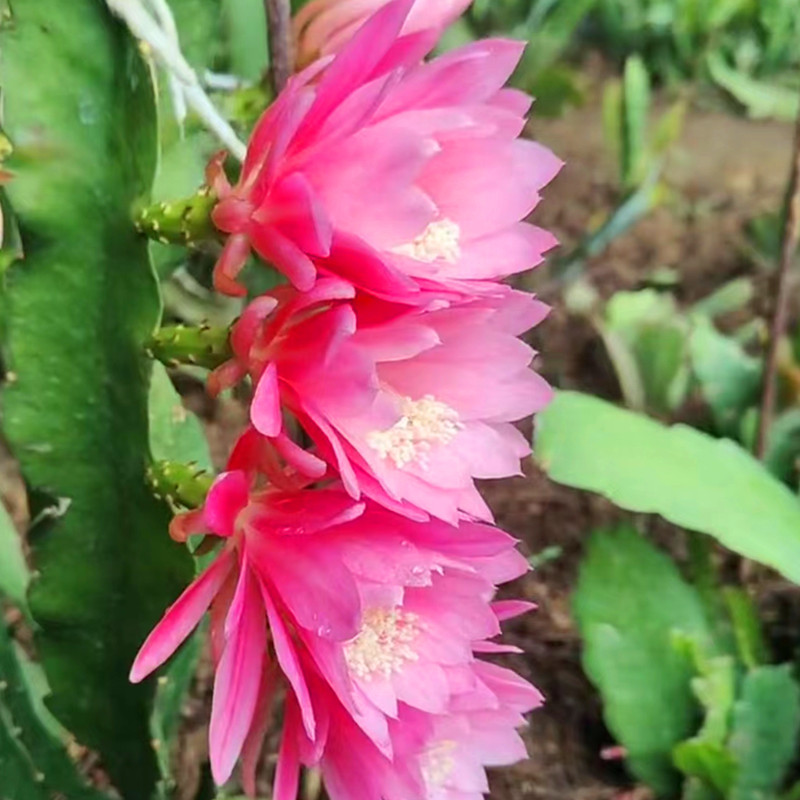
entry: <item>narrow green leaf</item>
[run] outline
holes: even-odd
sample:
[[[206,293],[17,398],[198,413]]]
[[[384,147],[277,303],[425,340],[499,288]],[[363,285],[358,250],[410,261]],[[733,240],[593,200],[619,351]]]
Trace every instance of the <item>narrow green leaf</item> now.
[[[737,341],[718,332],[711,322],[702,317],[696,317],[690,334],[689,343],[693,370],[699,382],[704,397],[710,407],[717,430],[724,435],[733,436],[738,431],[740,420],[746,409],[756,401],[759,393],[761,374],[761,365],[758,359],[748,355]]]
[[[722,55],[715,52],[708,56],[708,67],[713,80],[745,107],[749,116],[756,119],[769,118],[790,121],[796,118],[800,104],[800,99],[796,90],[778,85],[774,82],[760,81],[737,71],[728,65]]]
[[[731,800],[761,800],[772,796],[780,788],[789,766],[797,754],[800,725],[800,687],[794,679],[788,665],[776,666],[763,666],[748,673],[743,684],[741,696],[734,709],[733,729],[728,745],[738,765],[737,776],[729,796]]]
[[[24,673],[23,655],[10,637],[4,626],[0,625],[0,799],[5,800],[52,800],[55,796],[73,800],[107,800],[107,796],[89,787],[80,776],[76,767],[67,754],[63,743],[56,738],[39,716],[35,702],[30,693]]]
[[[231,71],[245,79],[258,81],[268,65],[267,28],[263,0],[223,0],[223,11],[227,35]]]
[[[680,100],[671,105],[662,115],[656,124],[652,137],[652,143],[649,149],[653,156],[658,157],[663,156],[677,141],[682,133],[687,109],[687,102]]]
[[[726,788],[731,784],[735,771],[735,763],[731,755],[722,745],[708,742],[697,738],[692,738],[677,745],[674,751],[674,764],[687,777],[699,779],[716,791],[711,794],[715,797],[725,797]]]
[[[29,580],[29,571],[22,548],[22,540],[10,516],[4,506],[0,502],[0,596],[5,595],[28,617],[29,613],[26,594]]]
[[[623,106],[624,112],[623,135],[623,177],[625,188],[631,188],[639,184],[645,175],[646,166],[647,122],[650,104],[650,81],[645,62],[638,56],[631,56],[626,60],[623,78]]]
[[[165,367],[159,363],[154,363],[148,404],[149,412],[150,447],[153,459],[157,461],[173,461],[196,465],[201,469],[210,471],[213,469],[207,441],[200,420],[185,407],[180,396],[174,387]]]
[[[796,485],[796,477],[800,460],[800,409],[790,408],[776,417],[769,428],[767,438],[767,447],[764,459],[764,463],[777,478],[791,485]]]
[[[5,432],[29,484],[57,499],[58,507],[30,537],[39,578],[30,588],[30,608],[41,630],[36,641],[52,691],[48,705],[80,741],[101,752],[105,768],[126,800],[149,799],[158,773],[148,730],[152,685],[132,686],[127,679],[130,663],[150,627],[191,577],[191,559],[165,535],[169,517],[167,507],[153,498],[146,485],[148,368],[143,345],[159,321],[159,298],[145,244],[133,230],[130,211],[152,182],[156,155],[154,95],[149,73],[136,44],[101,2],[94,0],[15,2],[12,20],[2,29],[4,127],[15,148],[8,165],[16,175],[6,190],[19,222],[26,258],[8,270],[6,304],[8,366],[18,377],[3,393]]]
[[[199,630],[190,637],[160,674],[157,687],[151,723],[151,731],[159,765],[167,790],[174,788],[171,758],[177,737],[183,706],[195,674],[205,632]]]
[[[583,665],[602,695],[607,725],[628,752],[628,763],[633,773],[660,793],[668,794],[678,788],[678,776],[672,765],[672,748],[692,731],[697,713],[690,686],[692,670],[688,657],[672,643],[676,634],[693,637],[711,648],[709,628],[698,593],[681,578],[673,562],[626,525],[615,529],[595,532],[589,540],[587,554],[582,564],[573,606],[584,643]]]
[[[697,778],[691,777],[685,782],[681,796],[682,800],[720,800],[719,794],[705,782]]]
[[[624,167],[623,134],[623,108],[622,85],[620,81],[612,81],[605,86],[602,99],[602,116],[605,145],[612,155],[618,170],[620,183],[624,185],[625,181]]]
[[[692,689],[705,711],[705,720],[697,735],[677,745],[673,753],[674,763],[679,770],[689,777],[699,778],[716,789],[721,796],[725,796],[733,780],[736,764],[725,746],[730,728],[730,720],[735,698],[737,675],[736,665],[731,655],[712,657],[696,659],[701,674],[691,680]]]
[[[737,278],[727,282],[705,297],[695,303],[692,307],[693,312],[712,318],[724,314],[741,310],[752,300],[755,291],[753,281],[749,278]]]
[[[553,402],[537,418],[536,455],[544,470],[557,482],[604,494],[621,507],[635,512],[658,513],[676,525],[712,535],[724,545],[746,557],[768,565],[795,582],[800,583],[800,507],[795,496],[748,453],[729,440],[718,440],[683,425],[668,427],[588,395],[572,392],[558,392]]]
[[[614,330],[609,330],[607,326],[601,324],[599,332],[607,353],[614,369],[626,405],[633,409],[645,411],[647,395],[639,363],[634,353],[631,344],[622,333]]]
[[[550,3],[546,15],[536,14],[534,6],[528,22],[515,31],[515,35],[529,39],[530,44],[523,57],[518,73],[529,80],[556,61],[573,39],[577,27],[596,3],[596,0],[572,0],[568,3]],[[538,15],[539,21],[534,20]]]
[[[728,611],[737,645],[739,656],[745,667],[752,669],[769,661],[770,657],[769,648],[764,637],[757,609],[752,599],[743,589],[732,587],[726,587],[722,592]]]
[[[222,11],[221,0],[167,0],[173,13],[178,32],[182,51],[192,65],[199,71],[212,65],[215,54],[215,46],[219,38],[220,19]]]
[[[665,413],[678,407],[685,399],[690,377],[687,348],[687,323],[679,314],[672,295],[650,289],[633,292],[617,292],[609,301],[606,308],[604,328],[624,339],[628,352],[635,362],[635,372],[640,382],[642,394],[641,403],[631,401],[640,397],[631,397],[628,390],[631,385],[630,365],[616,356],[621,355],[619,346],[608,349],[629,406],[638,409],[649,408],[656,412]],[[608,336],[604,335],[604,340],[608,348]]]

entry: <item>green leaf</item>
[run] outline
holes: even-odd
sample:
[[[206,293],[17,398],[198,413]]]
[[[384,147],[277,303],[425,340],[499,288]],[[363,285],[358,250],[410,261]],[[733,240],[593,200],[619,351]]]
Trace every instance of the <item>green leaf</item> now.
[[[536,455],[543,469],[557,482],[603,494],[621,507],[636,512],[657,513],[677,525],[714,536],[727,547],[744,556],[770,566],[794,582],[800,583],[800,507],[795,496],[748,453],[729,440],[718,440],[686,426],[676,425],[671,428],[588,395],[562,391],[537,418]]]
[[[705,782],[697,778],[692,777],[685,782],[682,795],[682,800],[719,800],[719,794]]]
[[[653,156],[658,157],[663,156],[680,137],[683,130],[687,107],[687,103],[679,99],[666,110],[659,119],[654,130],[650,150]]]
[[[4,506],[0,502],[0,595],[6,595],[28,618],[30,614],[26,598],[29,579],[29,571],[23,551],[21,538],[10,516]]]
[[[677,745],[672,753],[675,766],[688,777],[700,778],[724,796],[732,783],[736,765],[725,746],[730,727],[730,719],[735,697],[737,674],[732,656],[723,655],[712,658],[700,658],[698,664],[701,674],[691,681],[692,689],[705,710],[705,719],[701,729],[696,736]]]
[[[726,788],[731,784],[735,771],[735,762],[724,746],[692,738],[677,745],[674,752],[674,762],[676,767],[688,777],[698,778],[716,791],[712,792],[712,797],[725,797]]]
[[[623,140],[623,106],[622,83],[618,81],[611,81],[604,88],[602,100],[602,111],[603,131],[605,144],[615,160],[619,175],[620,184],[625,184]]]
[[[207,441],[200,420],[184,406],[180,396],[174,387],[165,367],[159,363],[154,363],[149,398],[149,414],[150,448],[154,461],[174,461],[197,465],[200,469],[212,471],[212,464]]]
[[[762,800],[771,796],[780,788],[789,766],[796,756],[800,726],[800,688],[792,676],[788,665],[760,667],[748,673],[744,680],[741,696],[734,709],[733,729],[728,746],[738,765],[737,776],[729,796],[731,800]]]
[[[699,382],[703,394],[710,407],[717,430],[721,433],[731,436],[736,434],[741,417],[745,411],[758,398],[761,376],[761,365],[759,360],[748,355],[737,341],[718,332],[708,320],[702,317],[696,317],[690,336],[689,343],[693,370]]]
[[[206,438],[201,424],[197,417],[186,409],[164,366],[159,363],[154,363],[149,400],[150,446],[153,459],[195,464],[200,469],[214,472]],[[150,727],[160,769],[168,790],[174,784],[171,772],[171,755],[175,745],[183,704],[195,673],[204,633],[197,631],[184,645],[159,676]]]
[[[731,621],[740,659],[746,668],[751,669],[766,663],[770,660],[770,652],[764,637],[757,609],[752,599],[742,588],[726,587],[723,591],[723,595]]]
[[[603,697],[605,718],[610,730],[627,749],[630,770],[660,793],[668,794],[678,787],[678,778],[671,761],[672,748],[692,731],[696,718],[696,707],[690,687],[692,671],[688,657],[672,642],[677,634],[693,637],[710,647],[711,635],[698,593],[681,578],[673,562],[626,525],[616,529],[599,531],[590,537],[587,554],[582,564],[573,606],[584,643],[583,666]]]
[[[4,127],[16,150],[7,164],[16,176],[6,189],[20,224],[26,258],[9,269],[6,278],[7,365],[18,377],[3,393],[5,432],[29,484],[58,501],[30,537],[38,578],[29,592],[31,611],[41,629],[36,643],[52,690],[48,705],[80,741],[101,752],[105,768],[126,800],[149,799],[158,773],[148,734],[152,685],[132,686],[127,679],[130,663],[148,630],[191,577],[190,556],[165,536],[170,513],[146,487],[148,364],[142,351],[161,314],[157,286],[147,256],[147,245],[134,232],[130,210],[151,184],[156,156],[154,95],[150,75],[137,46],[101,2],[90,0],[15,2],[11,22],[2,30]]]
[[[10,637],[4,626],[0,625],[0,781],[0,797],[4,800],[52,800],[55,796],[73,800],[107,800],[107,796],[87,786],[79,774],[76,766],[68,756],[63,742],[53,736],[47,724],[40,719],[35,698],[31,694],[25,675],[24,655]]]
[[[623,166],[623,180],[625,188],[631,188],[639,184],[644,177],[646,169],[647,120],[650,104],[650,80],[644,61],[638,56],[631,56],[626,60],[623,77],[623,99],[624,115],[622,140]]]
[[[548,12],[542,17],[534,3],[527,21],[513,32],[515,36],[528,39],[529,43],[518,71],[524,82],[530,83],[531,78],[555,62],[573,39],[577,27],[596,3],[596,0],[572,0],[568,3],[548,3]]]
[[[796,90],[778,85],[773,81],[760,81],[750,77],[730,67],[719,53],[713,53],[708,56],[708,67],[713,80],[745,107],[749,116],[756,119],[771,118],[788,121],[794,120],[800,108],[800,99]]]
[[[168,790],[174,788],[174,780],[171,773],[171,758],[176,741],[184,702],[195,674],[205,633],[198,629],[185,643],[170,661],[166,668],[162,669],[159,677],[151,722],[151,731],[160,769]]]
[[[268,64],[267,28],[263,0],[223,0],[223,11],[227,36],[231,72],[249,80],[258,81]]]
[[[752,300],[755,292],[753,282],[750,278],[737,278],[727,282],[711,293],[694,304],[692,308],[694,313],[712,318],[725,314],[741,310]]]
[[[684,401],[690,378],[687,354],[687,323],[678,312],[672,296],[652,289],[647,289],[635,292],[616,292],[606,306],[603,337],[618,376],[628,405],[638,409],[650,408],[657,412],[664,413],[673,410]],[[621,337],[627,347],[621,348],[619,343],[609,339],[609,334]],[[633,380],[630,356],[634,361],[637,380]]]
[[[800,409],[790,408],[776,417],[770,426],[767,437],[767,447],[763,462],[775,476],[786,483],[796,483],[796,478],[800,456]]]
[[[218,40],[221,12],[221,0],[167,0],[173,13],[179,36],[181,50],[195,69],[201,70],[212,65],[215,45]]]
[[[539,117],[546,117],[553,118],[562,116],[570,106],[577,107],[583,104],[585,97],[581,87],[581,74],[569,66],[560,63],[544,68],[531,80],[529,89],[531,94],[536,97],[536,112]]]

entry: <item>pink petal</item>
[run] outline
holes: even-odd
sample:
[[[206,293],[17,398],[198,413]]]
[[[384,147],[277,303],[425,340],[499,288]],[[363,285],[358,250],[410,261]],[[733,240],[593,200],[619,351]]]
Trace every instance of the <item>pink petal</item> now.
[[[520,600],[499,600],[492,603],[492,608],[500,622],[512,619],[534,610],[538,607],[536,604],[531,602]]]
[[[263,745],[270,719],[270,709],[275,692],[276,684],[276,673],[270,664],[264,671],[254,720],[243,746],[241,759],[242,765],[242,784],[246,795],[252,798],[256,798],[256,775]]]
[[[297,705],[290,697],[287,701],[283,733],[279,750],[273,789],[273,800],[296,800],[298,791],[300,762],[299,757],[298,738],[299,728]]]
[[[250,253],[250,243],[247,236],[239,234],[235,234],[229,237],[214,268],[213,275],[214,288],[221,293],[233,296],[242,296],[246,295],[246,289],[236,282],[236,278],[243,268]]]
[[[252,346],[257,334],[264,322],[275,309],[278,304],[278,300],[268,295],[263,295],[252,301],[243,312],[232,328],[230,340],[234,352],[241,358],[246,359]]]
[[[522,649],[516,646],[490,641],[482,641],[473,643],[473,651],[477,653],[487,653],[491,654],[510,653],[523,653]]]
[[[281,410],[280,386],[278,380],[278,372],[275,363],[271,362],[266,367],[257,384],[251,405],[250,417],[254,427],[263,435],[272,438],[277,437],[281,432],[283,424]]]
[[[253,537],[247,541],[258,559],[260,575],[269,577],[271,588],[278,592],[283,603],[295,620],[296,624],[322,638],[343,641],[353,638],[358,630],[360,619],[360,601],[353,577],[335,553],[331,553],[313,536],[288,535],[284,536]]]
[[[192,583],[166,612],[161,620],[150,634],[137,655],[130,672],[130,680],[137,684],[169,658],[197,625],[214,597],[220,590],[234,564],[234,558],[231,551],[223,550],[216,560]]]
[[[275,227],[252,224],[248,232],[252,246],[265,261],[274,265],[280,271],[301,291],[307,291],[312,288],[316,275],[316,268],[310,258],[302,251],[298,245]]]
[[[264,221],[279,228],[284,235],[295,243],[308,255],[320,257],[329,255],[333,232],[331,222],[325,209],[319,201],[313,188],[306,177],[301,172],[295,172],[279,182],[268,198],[264,206],[254,212],[253,219],[259,223],[263,214],[265,217]]]
[[[307,684],[293,643],[282,619],[278,612],[266,586],[261,582],[261,593],[267,613],[270,630],[277,660],[283,672],[293,689],[301,710],[304,727],[310,740],[315,740],[315,718]]]
[[[339,53],[325,72],[319,85],[316,100],[306,116],[300,132],[304,134],[317,128],[348,94],[368,79],[397,38],[414,0],[395,0],[376,13],[365,23]]]
[[[237,470],[220,474],[216,479],[208,493],[203,511],[203,516],[208,529],[220,536],[229,537],[234,534],[236,518],[241,510],[247,505],[249,498],[249,482],[245,473]]]
[[[284,434],[280,434],[273,442],[276,449],[285,460],[289,464],[302,474],[314,478],[321,478],[327,470],[327,465],[322,459],[302,448]]]
[[[266,653],[266,629],[263,617],[263,610],[255,580],[249,569],[244,568],[239,580],[244,583],[243,592],[244,600],[240,622],[233,630],[226,643],[215,677],[209,737],[211,768],[215,783],[220,786],[227,781],[241,752],[256,713]]]

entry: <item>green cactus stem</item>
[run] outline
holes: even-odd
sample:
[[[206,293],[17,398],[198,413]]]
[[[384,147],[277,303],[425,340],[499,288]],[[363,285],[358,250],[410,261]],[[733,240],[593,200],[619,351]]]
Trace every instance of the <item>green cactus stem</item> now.
[[[198,467],[193,463],[183,463],[163,460],[152,463],[147,472],[147,478],[155,494],[172,505],[174,510],[196,508],[202,505],[214,479],[212,475]]]
[[[166,244],[198,245],[204,242],[215,240],[218,234],[211,218],[211,213],[217,202],[217,197],[210,187],[204,186],[198,192],[186,198],[170,202],[160,202],[146,207],[139,212],[135,221],[137,229],[148,237]]]
[[[197,326],[174,325],[161,327],[152,337],[147,346],[147,353],[167,366],[177,366],[181,364],[188,364],[213,369],[219,366],[232,357],[232,353],[229,341],[229,331],[228,327],[203,325]]]

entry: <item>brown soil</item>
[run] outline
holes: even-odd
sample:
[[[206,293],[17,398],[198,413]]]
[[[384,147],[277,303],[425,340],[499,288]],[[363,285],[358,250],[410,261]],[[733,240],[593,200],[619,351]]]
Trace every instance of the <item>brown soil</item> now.
[[[533,715],[526,736],[531,759],[491,776],[494,800],[646,800],[648,793],[630,782],[618,761],[601,758],[601,751],[614,743],[603,725],[598,698],[580,669],[580,643],[570,615],[569,601],[586,533],[620,514],[602,499],[552,484],[530,463],[524,477],[489,484],[484,489],[502,527],[521,538],[524,551],[531,555],[556,544],[562,554],[519,582],[513,592],[539,604],[539,611],[509,626],[508,639],[526,651],[511,660],[514,667],[537,684],[547,696],[547,705]],[[744,253],[743,225],[757,213],[776,209],[780,204],[790,153],[790,126],[751,122],[715,113],[695,113],[689,117],[684,135],[666,173],[676,195],[668,206],[660,208],[588,265],[589,276],[605,297],[619,288],[637,288],[656,267],[669,266],[680,271],[679,295],[688,300],[699,298],[735,275],[755,275],[762,287],[765,281]],[[534,216],[537,223],[556,232],[566,251],[614,203],[614,174],[603,149],[599,108],[593,104],[556,121],[535,121],[533,135],[556,151],[567,163]],[[618,392],[613,374],[590,326],[566,313],[555,289],[543,294],[555,310],[532,338],[541,355],[541,369],[555,384],[615,397]],[[181,800],[192,799],[200,780],[198,762],[204,757],[210,683],[208,673],[202,669],[187,708],[178,761]],[[221,464],[244,418],[237,403],[212,404],[187,387],[187,403],[204,417],[216,462]],[[20,523],[25,517],[22,487],[7,456],[0,453],[0,494]],[[534,288],[547,282],[536,276],[528,284]],[[763,295],[751,311],[762,312]]]

